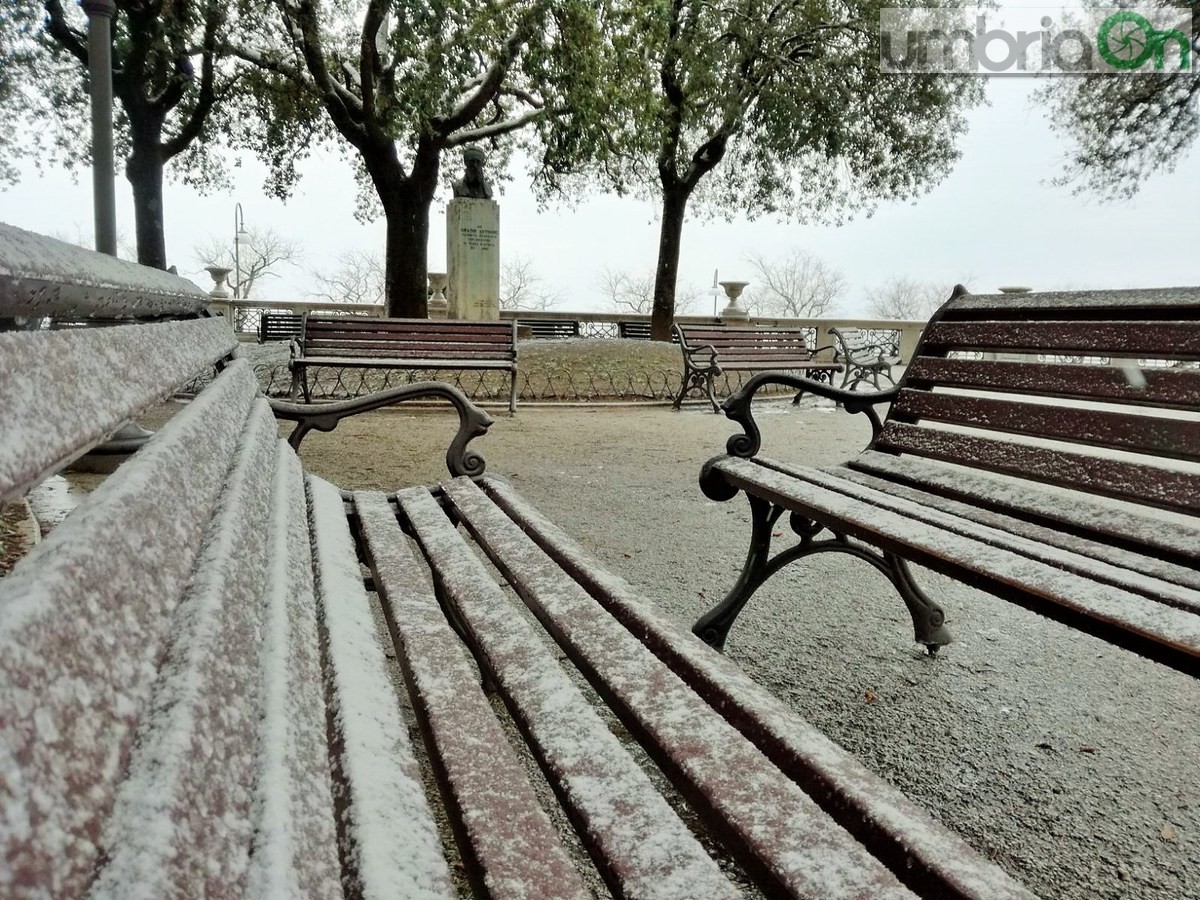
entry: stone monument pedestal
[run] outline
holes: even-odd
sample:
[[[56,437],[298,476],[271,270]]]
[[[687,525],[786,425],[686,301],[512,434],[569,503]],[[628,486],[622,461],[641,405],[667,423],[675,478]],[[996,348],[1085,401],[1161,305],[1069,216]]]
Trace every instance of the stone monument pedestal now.
[[[463,197],[455,197],[447,205],[447,261],[449,281],[446,293],[449,317],[453,319],[482,320],[499,320],[499,206],[494,200]]]

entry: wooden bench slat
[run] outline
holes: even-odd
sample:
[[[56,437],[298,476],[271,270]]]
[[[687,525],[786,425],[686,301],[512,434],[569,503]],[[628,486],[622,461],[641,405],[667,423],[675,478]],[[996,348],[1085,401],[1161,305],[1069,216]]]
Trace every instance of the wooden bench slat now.
[[[247,362],[232,364],[195,402],[186,407],[88,497],[87,515],[70,515],[0,582],[0,711],[0,753],[9,754],[4,770],[20,769],[20,780],[4,784],[0,813],[0,894],[14,894],[19,886],[45,886],[61,896],[81,895],[93,879],[101,827],[112,805],[115,775],[128,759],[135,729],[168,633],[169,617],[190,577],[205,525],[211,517],[235,446],[259,387]]]
[[[309,367],[323,366],[345,368],[384,368],[401,369],[405,368],[424,369],[481,369],[511,371],[514,367],[512,361],[432,358],[389,358],[344,356],[346,357],[331,357],[297,358],[294,362],[304,364]]]
[[[948,470],[942,465],[912,456],[898,457],[891,454],[868,451],[848,461],[849,467],[1006,514],[1020,516],[1048,527],[1091,539],[1101,539],[1131,550],[1164,557],[1178,565],[1200,568],[1200,522],[1189,525],[1175,515],[1170,522],[1154,521],[1147,513],[1118,507],[1074,492],[1068,498],[1039,486],[984,472],[964,469]]]
[[[197,577],[188,585],[170,621],[171,641],[146,711],[140,721],[127,775],[117,790],[113,812],[102,834],[102,865],[91,896],[119,900],[200,894],[214,897],[240,892],[246,872],[252,832],[251,809],[261,705],[257,648],[266,561],[266,535],[278,431],[268,405],[259,399],[238,446],[236,458],[196,560]]]
[[[1200,369],[1140,368],[1145,385],[1133,384],[1125,371],[1113,366],[1072,365],[986,360],[949,359],[921,356],[906,371],[907,384],[919,386],[932,385],[1023,393],[1066,399],[1111,400],[1131,404],[1183,409],[1200,408]]]
[[[1172,580],[1165,580],[1122,564],[1122,552],[1111,548],[1104,554],[1102,548],[1092,545],[1091,549],[1104,555],[1080,554],[1073,550],[1034,540],[1002,521],[995,525],[984,522],[976,515],[961,515],[941,503],[929,504],[920,496],[904,496],[885,487],[881,490],[850,477],[843,477],[844,469],[821,470],[792,466],[762,457],[758,462],[761,466],[790,476],[801,482],[815,485],[943,529],[947,534],[956,534],[1079,574],[1099,584],[1111,585],[1146,598],[1153,603],[1160,603],[1200,615],[1200,592]]]
[[[1200,322],[1184,321],[1163,322],[1147,321],[1086,322],[1068,321],[935,321],[925,329],[922,340],[925,351],[935,348],[1011,351],[1035,351],[1041,353],[1108,355],[1161,359],[1200,360]]]
[[[1033,895],[996,866],[982,858],[961,839],[897,789],[881,779],[746,674],[739,666],[684,630],[639,595],[621,578],[610,574],[578,544],[507,485],[487,477],[481,484],[489,498],[617,619],[766,754],[830,814],[889,865],[906,884],[926,897],[984,900],[1029,900]]]
[[[390,682],[339,490],[327,482],[309,474],[307,479],[320,629],[323,637],[333,752],[334,791],[339,810],[344,878],[366,897],[457,897],[409,740]]]
[[[1017,475],[1026,479],[1077,488],[1095,495],[1130,500],[1157,508],[1200,512],[1200,474],[1171,470],[1144,464],[971,435],[940,429],[925,428],[896,421],[888,421],[876,442],[876,448],[950,462],[995,472]]]
[[[5,410],[5,452],[0,461],[0,503],[23,495],[44,478],[101,441],[134,416],[232,350],[237,344],[223,319],[202,319],[110,328],[76,329],[30,333],[0,333],[0,409]],[[46,416],[46,409],[56,409],[55,416]]]
[[[211,302],[209,295],[194,284],[166,272],[104,254],[88,252],[73,244],[0,223],[0,317],[58,317],[105,316],[109,317],[181,315],[201,313]]]
[[[277,444],[269,535],[268,566],[261,653],[263,702],[254,840],[247,880],[247,896],[264,899],[280,897],[333,897],[340,893],[341,866],[338,856],[327,738],[327,727],[304,478],[299,459],[284,441]]]
[[[486,888],[487,896],[494,898],[559,897],[590,897],[531,786],[479,684],[479,672],[450,627],[426,578],[419,574],[419,564],[384,494],[362,491],[353,497],[376,585],[414,703],[436,759],[444,772],[443,787],[454,798],[451,811],[461,835],[460,847]]]
[[[376,342],[343,343],[309,340],[305,346],[305,356],[338,355],[349,355],[389,357],[445,357],[452,354],[454,358],[475,359],[503,359],[511,363],[512,353],[500,348],[477,344],[461,345],[424,343],[420,344]]]
[[[1102,560],[1149,577],[1200,591],[1200,572],[1194,567],[1177,565],[1158,556],[1145,555],[1147,547],[1138,552],[1098,540],[1099,535],[1094,532],[1091,538],[1083,537],[1058,527],[1051,527],[1023,518],[1024,511],[1011,504],[1009,512],[1002,513],[956,500],[893,480],[868,474],[851,467],[844,466],[826,470],[842,479],[916,502],[989,527],[1007,531],[1025,538],[1096,560]],[[1163,529],[1166,523],[1152,521],[1143,517],[1140,522],[1141,529]],[[1095,515],[1104,515],[1106,511],[1098,509],[1083,496],[1069,502],[1083,502]],[[1200,545],[1192,544],[1194,550]]]
[[[712,462],[729,483],[828,525],[839,531],[997,594],[1007,600],[1194,676],[1200,673],[1200,617],[1087,578],[1065,570],[911,518],[872,503],[796,479],[789,475],[749,460],[727,457]]]
[[[1200,312],[1200,290],[1195,287],[1078,291],[995,294],[966,294],[947,305],[946,310],[950,316],[957,317],[980,313],[1026,319],[1040,317],[1063,317],[1073,314],[1087,315],[1093,318],[1104,316],[1115,318],[1146,317],[1158,311],[1170,318]]]
[[[576,824],[577,829],[602,874],[618,895],[669,899],[684,896],[731,898],[740,896],[579,691],[566,676],[530,624],[518,615],[427,489],[415,488],[398,491],[396,497],[439,581],[470,634],[477,653],[520,724]]]
[[[1200,460],[1200,421],[1081,407],[1064,408],[1059,405],[1022,402],[1012,399],[972,397],[958,394],[935,393],[907,388],[900,391],[890,415],[975,427],[992,431],[1047,438],[1090,446],[1103,447],[1187,460]]]
[[[859,842],[834,823],[816,804],[605,611],[580,585],[562,578],[558,566],[466,478],[444,484],[446,495],[468,529],[546,628],[615,711],[694,806],[717,819],[716,827],[748,868],[765,880],[764,891],[831,898],[912,896]]]

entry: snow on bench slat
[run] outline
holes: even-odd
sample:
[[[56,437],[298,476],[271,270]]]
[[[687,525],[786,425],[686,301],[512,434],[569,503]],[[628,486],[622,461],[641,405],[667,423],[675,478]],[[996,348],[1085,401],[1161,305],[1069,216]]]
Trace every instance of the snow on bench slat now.
[[[211,298],[197,286],[183,278],[5,224],[0,223],[0,317],[151,316],[199,312],[209,305]]]
[[[757,495],[791,509],[809,510],[836,520],[839,531],[873,543],[882,538],[905,549],[903,556],[917,553],[914,561],[935,566],[939,560],[949,560],[956,569],[967,570],[1007,589],[1003,596],[1016,602],[1037,597],[1074,614],[1072,624],[1083,629],[1089,619],[1149,641],[1138,651],[1186,672],[1197,671],[1200,660],[1200,617],[1070,572],[1059,566],[1032,559],[894,512],[868,502],[796,480],[793,476],[765,468],[750,460],[723,458],[712,464],[734,487],[751,489]]]
[[[0,461],[0,502],[22,495],[41,479],[104,438],[142,410],[161,399],[236,346],[230,330],[222,319],[207,319],[110,328],[0,333],[0,406],[5,416],[4,438]]]
[[[147,900],[189,894],[228,896],[242,891],[252,831],[250,811],[258,748],[256,731],[261,715],[257,660],[266,559],[266,531],[278,431],[267,403],[259,398],[238,449],[238,458],[201,547],[193,577],[170,621],[170,647],[139,727],[128,773],[118,790],[112,814],[100,841],[105,861],[91,895],[98,900]]]
[[[985,900],[1030,900],[1033,895],[895,788],[881,779],[750,677],[733,660],[717,652],[635,593],[625,580],[607,572],[584,549],[503,482],[489,478],[481,484],[491,499],[623,624],[797,782],[906,880],[919,877],[920,885],[908,884],[931,897]]]
[[[934,320],[923,332],[921,345],[925,353],[931,348],[1002,350],[1015,352],[1034,351],[1042,353],[1087,354],[1193,360],[1200,359],[1200,321],[1138,321],[1123,317],[1115,320],[1087,321],[1050,321],[1024,320],[980,321]]]
[[[1200,613],[1200,592],[1119,566],[1120,551],[1106,552],[1102,558],[1051,545],[1037,539],[1030,539],[1009,529],[980,522],[975,516],[963,515],[890,491],[886,485],[881,489],[841,477],[839,472],[794,467],[761,457],[756,462],[764,467],[900,514],[962,536],[1073,572],[1093,581],[1114,586],[1147,599],[1153,603],[1163,603],[1194,614]]]
[[[942,510],[969,521],[983,524],[1092,559],[1101,559],[1118,567],[1143,574],[1152,578],[1200,590],[1200,572],[1192,569],[1086,537],[1082,537],[1057,527],[1048,527],[1030,522],[1020,517],[1020,513],[999,512],[944,497],[939,494],[842,466],[824,470],[839,478]],[[1134,534],[1140,536],[1151,523],[1143,520]],[[779,466],[782,471],[789,471],[791,467]]]
[[[479,685],[479,671],[448,624],[427,578],[418,573],[419,563],[383,493],[355,493],[355,502],[377,584],[415,704],[436,745],[457,810],[490,898],[590,898],[542,807]]]
[[[345,807],[343,822],[344,858],[349,864],[348,879],[365,900],[401,897],[412,899],[457,896],[399,708],[376,631],[339,489],[312,474],[307,478],[320,625],[326,646],[331,711],[340,744],[334,760],[334,791]]]
[[[1032,480],[1064,485],[1096,495],[1125,499],[1170,510],[1200,512],[1200,475],[1189,471],[1173,471],[1165,467],[1064,451],[1015,441],[990,439],[947,430],[924,428],[891,420],[886,423],[874,446],[881,448],[1019,476]]]
[[[828,898],[876,898],[912,896],[880,862],[829,817],[788,778],[574,582],[467,478],[447,482],[443,489],[466,526],[546,628],[694,806],[716,821],[716,831],[761,879],[765,892]]]
[[[1027,315],[1039,311],[1070,311],[1093,310],[1100,312],[1111,310],[1131,318],[1137,315],[1139,309],[1147,307],[1179,308],[1181,315],[1188,310],[1200,310],[1200,287],[1178,287],[1176,288],[1128,289],[1105,291],[1057,291],[998,294],[967,294],[947,305],[948,310],[956,311],[994,310],[1004,312],[1015,310]]]
[[[247,897],[275,900],[340,896],[340,868],[330,775],[325,710],[303,472],[298,458],[285,442],[278,441],[268,537],[268,565],[261,658],[263,705],[257,778],[254,843],[247,880]]]
[[[403,512],[416,530],[418,541],[492,676],[575,821],[584,842],[615,893],[632,898],[731,898],[740,896],[573,683],[567,677],[546,644],[506,597],[427,490],[413,487],[396,493]]]
[[[133,732],[150,691],[174,609],[190,575],[204,529],[212,515],[258,386],[248,364],[240,361],[229,367],[200,397],[170,421],[78,507],[0,583],[0,829],[0,897],[26,892],[67,896],[81,895],[92,879],[98,855],[97,841],[132,743]]]
[[[1135,501],[1125,502],[1100,498],[1064,488],[1031,482],[1018,475],[992,473],[910,456],[901,456],[870,451],[861,454],[846,463],[849,468],[922,486],[929,485],[953,497],[1036,515],[1080,529],[1144,544],[1148,552],[1165,551],[1174,556],[1192,557],[1200,564],[1200,518],[1148,508],[1138,509]]]

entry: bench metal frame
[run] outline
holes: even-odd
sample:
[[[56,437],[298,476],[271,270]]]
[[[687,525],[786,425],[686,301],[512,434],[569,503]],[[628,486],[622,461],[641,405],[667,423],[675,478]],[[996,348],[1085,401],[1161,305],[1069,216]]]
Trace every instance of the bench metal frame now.
[[[724,600],[697,621],[693,632],[720,649],[741,609],[764,582],[790,562],[821,552],[844,552],[873,564],[894,583],[912,616],[915,639],[933,651],[950,640],[943,611],[916,587],[907,564],[919,564],[1194,676],[1200,672],[1200,476],[1174,466],[1172,460],[1200,461],[1200,424],[1188,417],[1200,407],[1200,289],[975,296],[960,287],[927,326],[914,358],[898,385],[882,392],[851,392],[782,373],[756,374],[723,408],[743,428],[701,471],[701,488],[713,500],[728,500],[742,490],[751,503],[751,542],[742,572]],[[801,387],[869,417],[874,436],[864,453],[841,466],[819,470],[758,457],[762,438],[751,411],[754,395],[766,385]],[[772,526],[786,511],[799,543],[771,555]],[[1113,358],[1113,365],[1085,364],[1084,356]],[[1158,509],[1169,510],[1178,523],[1165,528]],[[1032,573],[1026,581],[1010,574],[1018,570]]]

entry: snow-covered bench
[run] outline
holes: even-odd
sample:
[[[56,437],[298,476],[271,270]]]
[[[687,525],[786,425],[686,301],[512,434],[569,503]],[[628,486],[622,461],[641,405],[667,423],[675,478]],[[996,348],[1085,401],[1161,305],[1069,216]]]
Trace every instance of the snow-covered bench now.
[[[901,362],[895,344],[873,342],[864,330],[856,327],[846,327],[832,326],[827,331],[835,339],[834,361],[846,365],[839,388],[853,391],[861,384],[870,383],[877,392],[880,388],[879,379],[883,376],[892,386],[896,383],[890,370]]]
[[[735,618],[757,588],[783,565],[820,551],[846,552],[872,563],[892,580],[912,614],[916,639],[933,650],[949,641],[942,611],[914,582],[908,563],[918,563],[1194,676],[1200,670],[1200,288],[973,296],[960,286],[929,324],[900,385],[880,393],[853,393],[779,373],[758,374],[725,403],[726,414],[745,429],[702,469],[701,487],[711,499],[726,500],[743,491],[750,500],[753,524],[750,551],[742,574],[726,599],[698,621],[693,631],[720,648]],[[755,392],[768,383],[800,387],[870,416],[874,437],[863,454],[829,470],[793,465],[758,456],[761,436],[750,409]],[[798,541],[772,554],[773,528],[785,512]],[[875,408],[890,402],[884,422]]]
[[[771,896],[1018,898],[1029,894],[708,647],[664,618],[501,482],[488,477],[466,443],[491,422],[451,387],[414,384],[361,406],[421,393],[444,397],[458,406],[461,426],[446,459],[454,477],[438,486],[348,493],[308,473],[285,441],[225,321],[204,315],[205,295],[186,282],[0,225],[0,434],[0,503],[14,498],[217,361],[221,372],[0,581],[0,897],[453,897],[470,888],[495,897],[588,897],[596,887],[629,897],[736,897],[751,882]],[[316,408],[276,403],[273,411],[312,427],[329,428],[354,402]],[[14,323],[44,318],[103,319],[105,327],[17,331]]]

